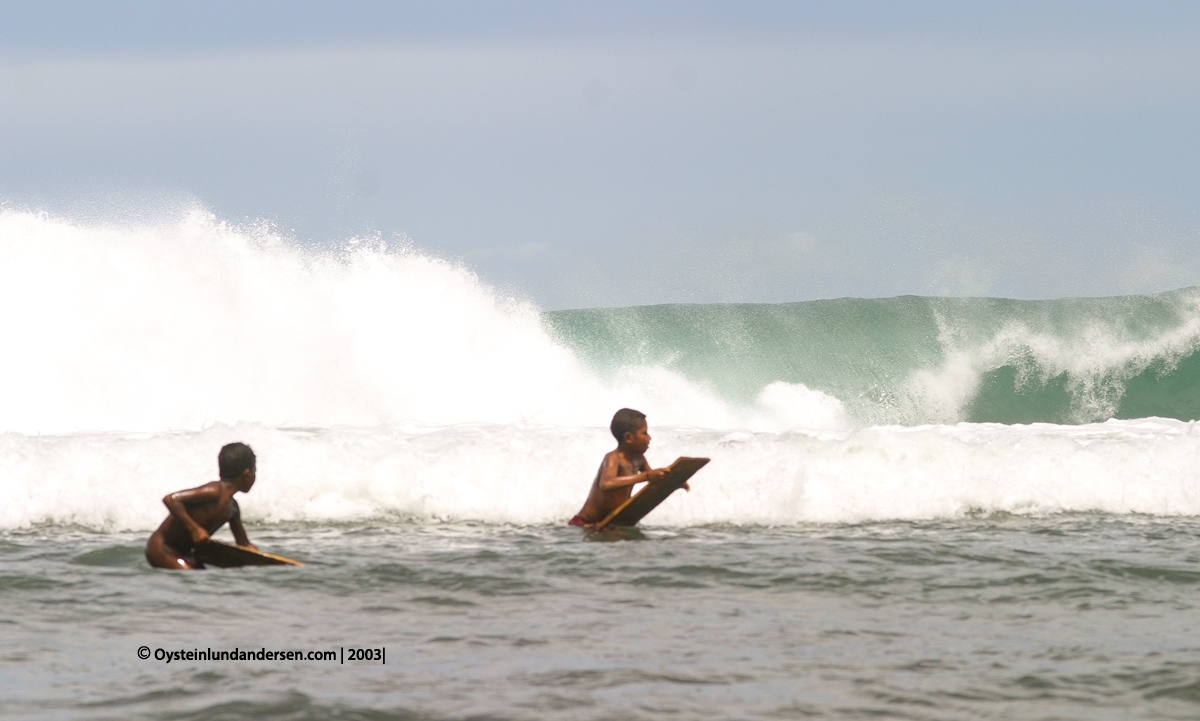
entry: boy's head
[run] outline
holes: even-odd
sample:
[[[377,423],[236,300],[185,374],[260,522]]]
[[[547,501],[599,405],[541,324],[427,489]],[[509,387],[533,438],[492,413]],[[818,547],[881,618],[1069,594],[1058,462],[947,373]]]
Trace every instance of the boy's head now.
[[[611,431],[619,443],[627,443],[626,433],[637,435],[639,431],[644,431],[646,427],[646,416],[639,411],[627,408],[623,408],[615,413],[610,426]]]
[[[254,471],[256,467],[256,458],[254,453],[248,445],[240,442],[235,442],[222,447],[218,456],[219,472],[221,479],[236,480],[246,471]]]

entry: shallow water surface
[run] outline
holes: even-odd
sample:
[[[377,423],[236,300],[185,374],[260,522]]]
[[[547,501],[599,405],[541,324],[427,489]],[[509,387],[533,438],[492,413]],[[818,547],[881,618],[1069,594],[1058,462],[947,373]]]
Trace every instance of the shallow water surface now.
[[[647,528],[626,538],[592,535],[568,527],[380,523],[263,525],[248,529],[258,546],[306,561],[304,568],[217,569],[188,574],[151,570],[142,557],[142,534],[104,533],[48,525],[0,533],[0,598],[5,599],[0,664],[1,718],[42,719],[664,719],[668,718],[1193,719],[1200,715],[1200,637],[1197,633],[1200,556],[1196,520],[1077,514],[1036,518],[1000,516],[932,522],[802,526],[783,529],[745,527]],[[211,650],[313,651],[386,648],[386,661],[154,660],[156,651]]]

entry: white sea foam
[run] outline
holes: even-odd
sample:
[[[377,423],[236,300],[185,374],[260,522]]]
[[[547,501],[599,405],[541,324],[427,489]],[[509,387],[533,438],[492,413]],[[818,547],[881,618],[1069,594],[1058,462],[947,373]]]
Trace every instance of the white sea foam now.
[[[176,222],[136,225],[85,225],[46,215],[7,210],[0,213],[0,330],[8,350],[0,359],[0,431],[44,432],[197,429],[213,421],[374,425],[411,421],[442,423],[527,421],[596,426],[622,406],[638,407],[659,422],[763,429],[796,427],[797,422],[829,428],[846,425],[837,400],[797,385],[768,391],[762,404],[749,408],[732,407],[704,388],[662,368],[629,368],[614,381],[600,382],[567,350],[550,339],[534,306],[495,293],[466,268],[419,252],[403,242],[351,241],[340,253],[305,253],[267,230],[235,228],[198,209],[185,212]]]
[[[159,499],[172,490],[194,485],[215,476],[215,450],[234,438],[248,441],[259,455],[259,483],[240,500],[245,517],[252,522],[385,520],[444,521],[450,520],[524,524],[562,523],[579,509],[602,455],[614,445],[608,430],[518,423],[362,428],[282,429],[256,424],[212,427],[203,431],[149,434],[75,434],[37,437],[11,433],[0,436],[0,468],[4,469],[8,498],[0,510],[0,529],[53,521],[107,529],[151,529],[166,516]],[[694,480],[692,493],[676,493],[655,513],[651,523],[669,526],[712,524],[765,525],[954,517],[977,512],[1043,513],[1091,511],[1161,515],[1200,515],[1200,431],[1194,423],[1152,419],[1077,426],[968,424],[813,432],[714,431],[674,427],[654,429],[650,460],[660,466],[682,454],[714,459]]]
[[[1200,431],[1195,424],[1160,418],[1072,426],[1045,424],[1022,425],[968,424],[873,428],[822,434],[796,433],[735,434],[704,449],[714,455],[710,484],[697,484],[705,492],[663,511],[662,520],[677,523],[747,523],[788,524],[800,521],[835,522],[953,517],[971,513],[1046,513],[1091,511],[1164,515],[1200,515],[1200,472],[1193,460],[1200,451]]]

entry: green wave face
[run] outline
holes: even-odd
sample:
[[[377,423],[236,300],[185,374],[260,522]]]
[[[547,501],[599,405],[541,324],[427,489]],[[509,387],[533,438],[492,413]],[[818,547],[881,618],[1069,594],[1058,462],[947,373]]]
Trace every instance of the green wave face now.
[[[1165,417],[1186,420],[1200,419],[1200,287],[1154,295],[1029,301],[986,298],[943,298],[908,296],[885,299],[839,299],[780,304],[671,305],[545,312],[548,330],[596,372],[609,378],[647,366],[662,366],[705,385],[732,402],[751,405],[766,386],[779,381],[806,386],[839,398],[855,422],[912,424],[966,421],[1008,423],[1087,423],[1113,418]]]

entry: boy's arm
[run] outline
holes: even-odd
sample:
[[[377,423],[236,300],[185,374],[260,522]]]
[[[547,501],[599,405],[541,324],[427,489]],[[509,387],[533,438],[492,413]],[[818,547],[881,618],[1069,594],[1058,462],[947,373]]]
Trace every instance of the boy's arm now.
[[[209,538],[209,533],[193,519],[187,509],[187,504],[191,503],[211,501],[218,499],[220,493],[218,484],[214,482],[195,488],[176,492],[169,494],[163,498],[163,502],[174,517],[184,524],[191,536],[194,543],[201,543]]]
[[[606,457],[599,485],[602,490],[610,490],[634,485],[638,483],[659,479],[667,474],[667,469],[660,469],[650,470],[647,463],[647,470],[632,475],[617,475],[620,471],[620,460],[615,452]]]
[[[232,517],[230,518],[229,525],[238,546],[245,547],[257,551],[258,549],[254,545],[250,543],[240,517],[240,508],[234,499],[234,508]]]

